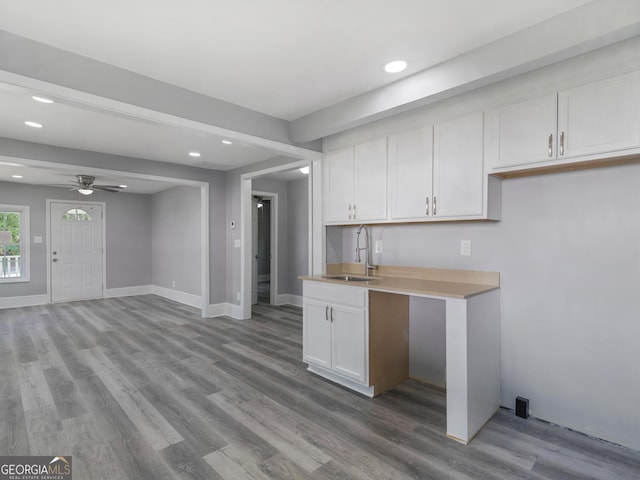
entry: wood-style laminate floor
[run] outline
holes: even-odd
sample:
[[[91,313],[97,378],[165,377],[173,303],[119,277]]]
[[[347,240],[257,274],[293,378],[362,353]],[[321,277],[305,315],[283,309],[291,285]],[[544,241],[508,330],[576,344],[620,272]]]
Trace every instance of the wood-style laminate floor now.
[[[307,373],[301,359],[301,313],[299,308],[256,306],[252,320],[238,321],[226,318],[202,319],[196,310],[152,295],[0,310],[0,455],[73,455],[74,480],[248,479],[640,479],[640,454],[535,420],[522,420],[501,409],[468,447],[445,438],[445,394],[412,380],[376,399],[366,399]]]

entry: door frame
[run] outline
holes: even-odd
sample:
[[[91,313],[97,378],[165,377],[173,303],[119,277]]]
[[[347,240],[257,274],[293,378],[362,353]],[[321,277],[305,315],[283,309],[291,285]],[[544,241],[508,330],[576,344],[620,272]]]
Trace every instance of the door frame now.
[[[46,199],[46,273],[48,302],[53,303],[52,281],[51,280],[51,203],[58,203],[72,205],[80,205],[85,204],[101,206],[102,210],[101,221],[101,245],[102,281],[101,296],[98,298],[104,298],[106,283],[106,202],[84,201],[57,200],[53,199]]]
[[[271,257],[270,262],[270,305],[277,305],[278,291],[278,253],[279,229],[278,220],[279,222],[279,214],[278,210],[279,206],[278,199],[278,193],[262,191],[252,191],[252,196],[255,195],[270,198],[271,202],[270,215],[270,253]]]
[[[251,319],[251,243],[252,235],[251,231],[252,179],[273,173],[302,167],[309,166],[308,185],[309,212],[308,227],[308,250],[309,254],[308,273],[311,275],[324,273],[325,267],[325,228],[322,221],[322,154],[318,152],[309,152],[309,156],[305,159],[243,174],[240,180],[241,184],[240,257],[240,311],[239,319]]]

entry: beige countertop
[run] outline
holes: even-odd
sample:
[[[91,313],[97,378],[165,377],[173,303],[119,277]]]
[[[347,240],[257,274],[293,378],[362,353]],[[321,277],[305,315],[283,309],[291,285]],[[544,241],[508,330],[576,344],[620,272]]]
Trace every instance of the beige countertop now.
[[[301,277],[301,279],[338,284],[363,287],[368,289],[402,293],[413,295],[464,299],[496,289],[500,287],[499,273],[462,270],[436,269],[409,267],[381,266],[370,276],[368,281],[346,281],[327,277],[339,275],[350,275],[360,277],[364,277],[363,265],[359,264],[334,264],[327,266],[327,274]]]

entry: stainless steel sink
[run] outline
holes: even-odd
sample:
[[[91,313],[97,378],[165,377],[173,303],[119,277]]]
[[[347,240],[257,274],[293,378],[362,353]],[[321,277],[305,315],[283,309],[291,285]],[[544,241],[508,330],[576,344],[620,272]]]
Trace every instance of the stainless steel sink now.
[[[322,278],[351,282],[364,282],[376,280],[375,278],[371,277],[361,277],[349,275],[326,275]]]

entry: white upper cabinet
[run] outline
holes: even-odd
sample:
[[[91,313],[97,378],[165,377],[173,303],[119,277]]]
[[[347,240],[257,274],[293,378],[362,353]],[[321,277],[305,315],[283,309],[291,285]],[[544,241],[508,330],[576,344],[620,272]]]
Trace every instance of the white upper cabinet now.
[[[495,193],[500,187],[498,178],[489,182],[484,171],[484,120],[482,111],[448,121],[436,123],[433,128],[427,127],[395,135],[389,137],[389,222],[488,219],[499,219],[499,208],[488,209],[488,189]]]
[[[349,147],[327,153],[325,157],[324,167],[325,173],[325,222],[345,222],[351,220],[354,198],[354,151],[353,147]]]
[[[484,142],[483,113],[478,112],[446,122],[434,124],[433,189],[432,215],[436,218],[479,216],[483,214],[483,190],[484,186],[483,149]]]
[[[386,220],[387,184],[387,142],[386,137],[342,149],[329,152],[325,155],[325,222],[342,224],[347,223],[358,223],[376,221],[382,221]]]
[[[389,219],[394,220],[425,220],[429,218],[432,198],[432,180],[433,139],[432,127],[427,127],[395,135],[389,137]]]
[[[604,158],[622,154],[626,150],[640,148],[640,73],[631,72],[518,103],[496,109],[487,113],[487,143],[486,156],[493,172],[499,173],[526,167],[542,167]]]
[[[588,155],[640,147],[640,84],[638,71],[614,77],[563,91],[558,94],[558,158]]]
[[[493,168],[507,167],[549,161],[555,157],[555,140],[557,125],[557,96],[556,93],[521,102],[488,112],[487,117],[488,142],[487,156]]]
[[[352,220],[360,221],[384,220],[386,216],[387,198],[387,139],[385,137],[354,146],[355,166],[354,180],[355,184],[354,209]]]

